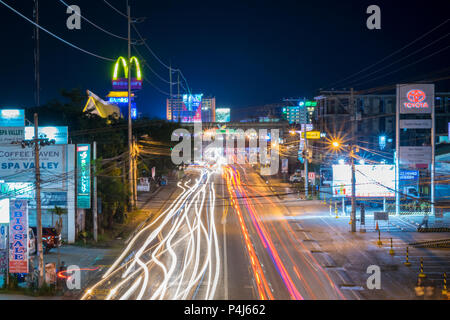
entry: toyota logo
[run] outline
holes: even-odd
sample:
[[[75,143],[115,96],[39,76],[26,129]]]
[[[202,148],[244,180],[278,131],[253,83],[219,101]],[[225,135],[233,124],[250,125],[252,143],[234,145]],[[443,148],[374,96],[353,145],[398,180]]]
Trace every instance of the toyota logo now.
[[[425,92],[421,90],[415,89],[414,90],[410,90],[407,94],[407,98],[410,102],[415,103],[423,102],[426,98]]]

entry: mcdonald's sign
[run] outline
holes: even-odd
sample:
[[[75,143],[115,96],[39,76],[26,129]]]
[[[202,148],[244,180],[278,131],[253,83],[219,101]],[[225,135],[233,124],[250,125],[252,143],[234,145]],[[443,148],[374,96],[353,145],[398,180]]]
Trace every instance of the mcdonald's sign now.
[[[131,77],[131,90],[138,90],[142,89],[142,75],[139,60],[135,56],[131,57],[129,62],[127,64],[127,60],[121,56],[116,61],[114,68],[113,76],[112,81],[112,85],[114,90],[128,90],[128,78],[129,68],[131,67],[133,72],[135,70],[135,77]],[[124,77],[119,77],[119,69],[122,67],[124,73]],[[133,63],[135,66],[134,70],[132,67]]]

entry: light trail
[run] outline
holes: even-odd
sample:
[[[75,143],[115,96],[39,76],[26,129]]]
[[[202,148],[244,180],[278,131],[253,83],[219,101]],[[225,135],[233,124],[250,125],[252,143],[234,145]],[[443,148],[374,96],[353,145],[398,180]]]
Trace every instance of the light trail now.
[[[267,280],[264,275],[262,268],[253,246],[249,238],[247,228],[243,220],[241,211],[239,206],[235,200],[236,196],[235,190],[233,189],[233,185],[232,180],[236,178],[234,172],[230,167],[226,167],[224,174],[225,179],[226,177],[227,186],[232,202],[234,208],[239,218],[241,230],[244,235],[247,251],[251,260],[256,262],[251,265],[254,276],[256,280],[256,284],[259,297],[263,300],[269,299],[273,300],[274,298],[268,284]]]
[[[278,252],[273,244],[272,238],[259,217],[256,213],[256,211],[253,206],[248,200],[248,194],[242,186],[239,173],[235,168],[231,168],[230,170],[234,176],[233,183],[234,188],[240,193],[243,200],[245,206],[250,215],[253,224],[261,241],[268,252],[272,260],[286,287],[290,294],[292,299],[303,300],[302,295],[298,291],[295,285],[284,264],[280,258]]]
[[[288,236],[287,238],[291,244],[291,247],[298,252],[298,257],[307,262],[306,265],[310,270],[310,274],[312,274],[317,283],[322,283],[321,279],[319,278],[319,274],[322,274],[330,285],[341,299],[345,299],[345,298],[341,291],[331,279],[327,272],[325,271],[314,257],[310,251],[306,248],[301,240],[300,241],[283,215],[279,213],[280,218],[276,219],[284,230]],[[271,233],[276,235],[289,258],[294,265],[293,269],[298,278],[303,281],[304,284],[311,297],[315,299],[316,296],[308,284],[301,275],[296,267],[296,264],[293,258],[289,252],[284,242],[277,231],[273,223],[273,219],[269,219],[269,224],[272,226]],[[274,209],[278,209],[278,205],[272,200],[272,197],[266,195],[256,189],[256,188],[248,187],[254,192],[260,195],[263,199],[267,200]],[[255,198],[255,201],[262,206],[262,201]],[[303,250],[298,249],[299,244]],[[296,242],[294,242],[292,236],[295,238]]]
[[[215,191],[211,178],[215,171],[205,168],[200,170],[195,169],[200,175],[193,185],[189,186],[189,181],[183,184],[177,183],[182,191],[160,215],[136,234],[127,245],[125,249],[103,276],[101,280],[85,292],[82,299],[93,298],[97,289],[106,287],[107,295],[105,299],[138,299],[190,299],[194,287],[198,288],[205,278],[204,299],[214,299],[220,275],[220,265],[219,246],[217,232],[215,225]],[[131,261],[123,260],[131,255]],[[204,203],[211,203],[207,207]],[[210,200],[205,201],[208,195]],[[156,240],[157,244],[153,245]]]

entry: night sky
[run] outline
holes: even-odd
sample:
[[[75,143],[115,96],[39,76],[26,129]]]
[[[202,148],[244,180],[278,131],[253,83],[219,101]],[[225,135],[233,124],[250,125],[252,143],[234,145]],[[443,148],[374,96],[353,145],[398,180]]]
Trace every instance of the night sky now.
[[[285,97],[313,97],[320,88],[328,88],[336,82],[374,63],[411,42],[449,18],[447,1],[310,1],[234,1],[169,1],[133,0],[131,16],[148,18],[136,26],[150,46],[164,62],[182,70],[187,79],[192,92],[215,96],[217,106],[237,108],[278,102]],[[41,31],[41,103],[60,98],[59,90],[77,87],[90,90],[103,98],[110,90],[113,63],[95,58],[72,48]],[[0,4],[2,57],[0,107],[29,107],[34,105],[33,25]],[[377,73],[376,71],[450,33],[450,22],[403,51],[353,79],[360,81],[343,81],[332,87],[365,89],[381,85],[449,75],[450,50],[445,50],[419,63],[384,77],[383,73],[391,72],[449,46],[450,37],[445,37],[420,52]],[[66,7],[57,0],[40,0],[40,24],[57,35],[88,51],[110,58],[127,55],[127,43],[96,29],[83,20],[80,30],[67,30],[66,25]],[[109,31],[122,36],[127,36],[127,21],[100,0],[64,0],[70,5],[80,5],[82,15]],[[165,117],[165,96],[144,81],[144,89],[138,93],[138,109],[149,116]],[[372,3],[381,7],[381,30],[367,30],[366,25],[366,9]],[[152,68],[161,76],[168,80],[169,73],[142,45],[137,48]],[[33,0],[3,0],[31,19],[33,11]],[[168,92],[170,87],[144,67],[145,76],[163,91]],[[449,81],[436,83],[436,91],[450,91]],[[112,5],[125,12],[125,0],[108,0]],[[357,78],[373,72],[363,80]],[[138,37],[132,28],[132,38]]]

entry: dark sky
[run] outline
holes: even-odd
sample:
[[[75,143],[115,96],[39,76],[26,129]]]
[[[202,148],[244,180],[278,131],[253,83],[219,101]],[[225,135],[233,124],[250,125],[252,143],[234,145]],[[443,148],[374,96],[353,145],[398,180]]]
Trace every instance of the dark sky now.
[[[166,64],[182,69],[192,91],[216,96],[217,105],[235,108],[279,102],[284,97],[304,96],[312,98],[320,87],[327,88],[335,82],[363,69],[411,42],[449,18],[448,7],[445,1],[330,1],[314,0],[282,1],[248,1],[244,0],[214,1],[132,0],[132,16],[148,18],[137,26],[152,48]],[[95,58],[72,48],[41,31],[41,98],[43,102],[59,97],[59,89],[77,87],[90,90],[103,98],[110,89],[113,63]],[[0,107],[26,107],[34,105],[34,79],[32,25],[28,22],[0,4],[2,57]],[[387,84],[448,75],[450,64],[450,50],[446,50],[416,64],[384,77],[379,77],[450,46],[450,37],[445,37],[422,51],[376,73],[380,69],[450,33],[450,22],[441,27],[405,50],[352,79],[338,83],[335,88],[354,86],[361,89]],[[69,31],[66,27],[66,7],[57,0],[40,0],[40,24],[57,35],[88,51],[110,58],[127,54],[127,42],[110,36],[82,21],[81,30]],[[127,34],[127,20],[115,12],[101,0],[65,0],[69,5],[78,4],[84,16],[107,30],[122,36]],[[165,117],[165,96],[144,81],[144,88],[139,94],[138,109],[151,116]],[[372,3],[381,7],[381,30],[367,30],[366,25],[366,9]],[[144,46],[138,46],[139,50],[153,69],[168,80],[169,71],[152,57]],[[32,19],[33,0],[3,0]],[[170,87],[144,68],[147,78],[164,91],[168,92]],[[125,0],[108,0],[119,9],[125,11]],[[437,91],[450,90],[447,82],[438,82]],[[358,78],[373,72],[364,79]]]

